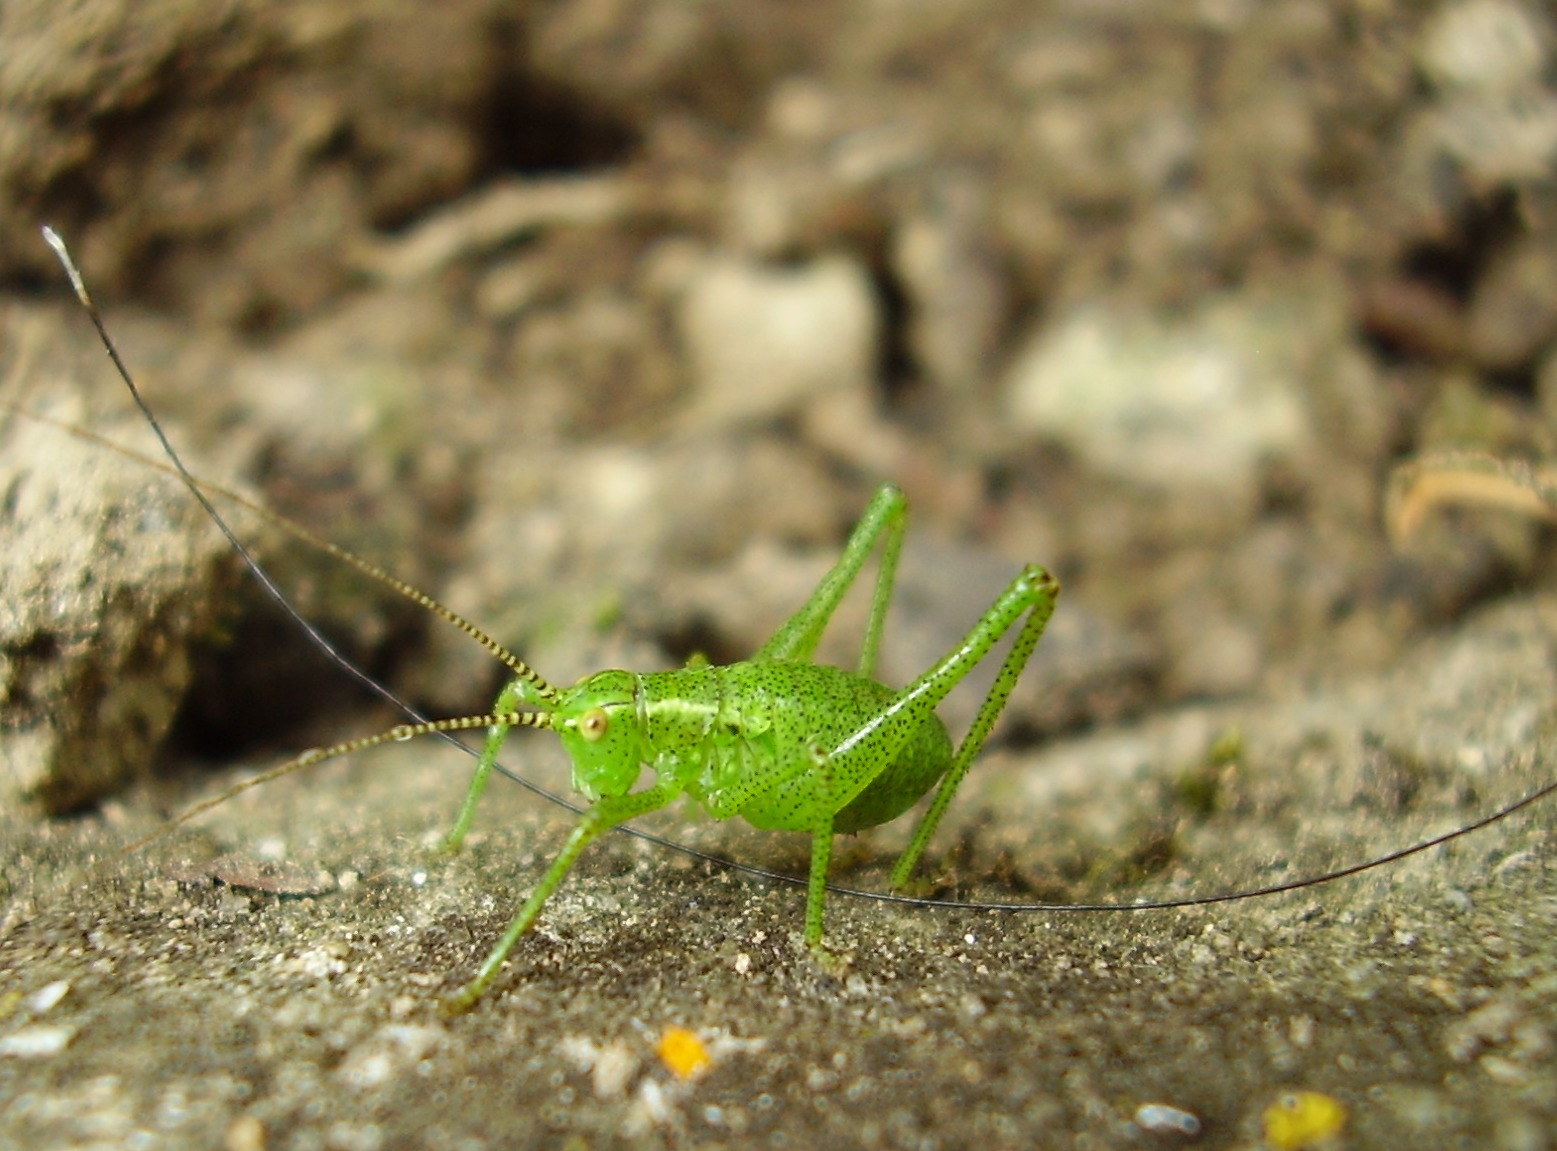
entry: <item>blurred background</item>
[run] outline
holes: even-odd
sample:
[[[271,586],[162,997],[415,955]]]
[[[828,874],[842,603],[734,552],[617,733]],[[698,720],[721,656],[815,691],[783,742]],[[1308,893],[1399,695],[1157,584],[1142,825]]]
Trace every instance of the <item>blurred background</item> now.
[[[1557,406],[1554,25],[1545,6],[1512,1],[1315,3],[661,2],[233,3],[8,4],[0,14],[0,348],[10,400],[133,440],[139,433],[37,230],[46,221],[66,236],[149,394],[202,474],[231,481],[452,603],[559,682],[611,663],[643,668],[750,653],[806,595],[879,482],[902,484],[915,516],[883,678],[904,682],[959,637],[1023,561],[1043,562],[1065,583],[1064,605],[1003,731],[1018,741],[1175,701],[1224,699],[1387,664],[1413,637],[1546,570],[1550,550],[1534,519],[1515,515],[1433,516],[1402,555],[1381,528],[1391,466],[1426,448],[1458,447],[1541,461]],[[22,498],[77,520],[65,542],[13,539],[6,726],[23,740],[10,776],[61,810],[88,802],[148,756],[171,726],[195,750],[298,739],[323,712],[337,725],[346,690],[263,608],[235,606],[231,560],[166,482],[11,425]],[[306,612],[428,708],[480,711],[499,679],[486,656],[408,608],[247,525]],[[166,525],[179,521],[195,535],[170,556]],[[855,639],[842,628],[829,656],[850,663]],[[64,720],[50,698],[98,701]],[[97,781],[69,778],[106,755]]]

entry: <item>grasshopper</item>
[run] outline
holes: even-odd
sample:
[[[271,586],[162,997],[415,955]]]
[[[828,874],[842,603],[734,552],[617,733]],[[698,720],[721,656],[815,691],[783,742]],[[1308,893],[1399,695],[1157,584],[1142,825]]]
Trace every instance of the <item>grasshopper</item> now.
[[[804,832],[812,836],[803,939],[825,967],[833,960],[824,943],[824,911],[829,890],[910,904],[1006,911],[1132,911],[1206,905],[1295,890],[1376,868],[1490,825],[1557,791],[1554,781],[1475,822],[1360,864],[1256,889],[1131,904],[995,904],[924,899],[903,893],[951,800],[1005,707],[1055,608],[1060,585],[1042,566],[1027,565],[952,650],[902,690],[879,683],[873,675],[908,520],[905,496],[891,483],[879,488],[839,559],[802,607],[749,660],[722,666],[697,665],[665,672],[602,671],[560,688],[457,613],[352,553],[220,486],[195,480],[163,433],[115,348],[62,240],[44,229],[120,376],[152,427],[172,467],[129,451],[125,453],[181,478],[265,588],[331,658],[417,720],[380,733],[313,749],[187,810],[170,825],[175,827],[246,789],[337,756],[416,737],[486,729],[486,739],[463,804],[442,846],[452,852],[462,847],[493,770],[510,731],[523,727],[554,731],[573,763],[572,786],[588,802],[564,845],[473,976],[444,1006],[453,1013],[470,1010],[495,983],[510,952],[531,928],[587,846],[605,832],[687,796],[717,820],[740,816],[756,828]],[[206,491],[225,497],[418,603],[479,642],[513,674],[487,714],[424,720],[360,672],[298,615],[212,504]],[[894,896],[832,888],[827,883],[833,836],[893,821],[934,791],[891,875]],[[813,663],[814,653],[839,604],[878,550],[876,582],[858,664],[851,670]],[[1015,629],[1016,635],[966,735],[955,748],[934,708]]]

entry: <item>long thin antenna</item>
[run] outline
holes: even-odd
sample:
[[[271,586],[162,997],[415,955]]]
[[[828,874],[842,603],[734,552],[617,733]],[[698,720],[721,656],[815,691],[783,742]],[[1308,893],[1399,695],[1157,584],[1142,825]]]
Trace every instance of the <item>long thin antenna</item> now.
[[[176,474],[208,514],[269,595],[343,668],[381,694],[385,689],[338,652],[289,601],[219,513],[171,443],[158,420],[140,392],[117,349],[62,238],[46,225],[42,234],[62,262],[76,294],[91,319],[116,370],[159,441]],[[295,537],[353,567],[463,631],[517,675],[531,684],[542,699],[554,700],[558,692],[532,668],[474,624],[436,600],[369,561],[313,533],[301,525],[228,491],[221,493]]]
[[[498,722],[518,726],[538,726],[528,713],[431,720],[357,665],[299,612],[209,499],[207,490],[229,499],[306,543],[333,556],[434,612],[478,641],[547,698],[553,698],[556,690],[519,658],[454,611],[364,559],[226,488],[197,479],[187,468],[134,381],[106,327],[62,238],[46,225],[41,232],[63,265],[77,298],[87,312],[110,359],[169,460],[171,467],[90,431],[0,401],[0,406],[106,447],[178,477],[209,516],[267,595],[334,665],[413,721],[375,736],[362,737],[308,752],[197,805],[179,817],[174,827],[223,802],[235,794],[331,757],[421,735],[435,735],[474,758],[478,753],[452,733]],[[1557,792],[1556,780],[1472,822],[1376,858],[1313,876],[1252,889],[1148,902],[1059,904],[1035,902],[994,903],[911,896],[829,885],[829,893],[883,903],[928,908],[1015,913],[1133,912],[1206,906],[1281,894],[1364,873],[1426,851],[1491,826]],[[806,886],[808,878],[785,874],[699,850],[635,827],[621,825],[616,829],[647,842],[740,874],[796,886]],[[537,796],[577,814],[585,809],[498,763],[498,772]]]
[[[63,239],[49,226],[42,227],[43,236],[61,262],[78,299],[89,316],[114,367],[171,462],[172,467],[81,428],[75,428],[48,417],[6,405],[30,418],[63,428],[70,433],[107,446],[162,470],[171,470],[192,493],[268,597],[291,619],[331,663],[416,724],[427,725],[435,722],[357,665],[297,610],[207,496],[201,482],[189,471],[139,390],[105,324]],[[617,829],[633,837],[739,873],[802,887],[808,880],[732,860],[683,845],[662,836],[624,824]],[[258,512],[308,543],[326,547],[333,555],[351,554],[236,494],[212,485],[212,490]],[[578,815],[585,808],[499,763],[498,772],[536,796]],[[438,737],[473,758],[479,754],[449,732],[439,731]],[[355,565],[364,570],[374,567],[365,560]],[[552,690],[538,675],[533,682]]]
[[[997,912],[1128,912],[1190,908],[1272,896],[1317,886],[1377,869],[1468,835],[1499,822],[1557,792],[1557,781],[1553,781],[1470,823],[1364,862],[1346,866],[1319,874],[1256,888],[1163,900],[1128,903],[998,903],[953,900],[864,891],[829,886],[830,893],[856,896],[900,905]]]
[[[108,331],[62,238],[49,225],[42,228],[44,238],[53,249],[64,267],[77,297],[91,320],[112,363],[182,482],[210,517],[264,591],[332,662],[371,691],[419,722],[427,721],[417,711],[357,666],[292,605],[282,591],[210,501],[169,440],[156,416],[143,397]]]
[[[404,742],[423,735],[440,735],[495,726],[544,728],[550,726],[551,714],[543,712],[518,712],[455,717],[410,725],[400,725],[377,734],[352,738],[322,747],[310,749],[279,765],[247,779],[185,810],[159,830],[129,845],[125,850],[127,854],[136,852],[204,813],[247,791],[328,760],[361,752],[392,742]]]

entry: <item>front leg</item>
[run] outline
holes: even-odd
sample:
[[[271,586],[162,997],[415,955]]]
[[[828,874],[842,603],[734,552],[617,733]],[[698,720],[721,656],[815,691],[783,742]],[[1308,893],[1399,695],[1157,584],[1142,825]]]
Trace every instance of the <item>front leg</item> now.
[[[457,853],[462,847],[503,745],[512,727],[506,724],[494,725],[488,727],[488,734],[474,774],[454,825],[441,844],[440,850],[450,854]],[[492,714],[498,716],[514,715],[520,707],[535,703],[535,694],[529,683],[516,677],[503,688],[492,707]]]
[[[561,884],[584,849],[601,834],[630,819],[667,805],[681,794],[682,787],[675,781],[668,781],[643,792],[617,797],[604,797],[583,814],[560,852],[481,965],[475,977],[442,1005],[448,1014],[458,1014],[469,1010],[495,981],[508,955],[519,939],[533,927],[545,903]]]

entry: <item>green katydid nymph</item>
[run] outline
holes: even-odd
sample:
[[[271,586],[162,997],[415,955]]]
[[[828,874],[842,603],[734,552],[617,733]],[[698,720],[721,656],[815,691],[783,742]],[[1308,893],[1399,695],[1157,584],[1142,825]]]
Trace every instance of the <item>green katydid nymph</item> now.
[[[168,441],[121,359],[61,239],[45,229],[120,376],[157,436],[171,466],[122,448],[114,449],[178,475],[269,593],[332,659],[405,711],[416,722],[309,751],[178,816],[174,827],[247,788],[334,757],[417,736],[485,729],[486,739],[461,810],[443,845],[453,851],[463,844],[507,736],[518,726],[555,732],[572,762],[574,787],[587,802],[566,842],[469,982],[444,1002],[451,1011],[468,1011],[493,986],[514,946],[531,929],[586,847],[604,832],[686,796],[716,820],[739,816],[757,828],[803,832],[812,838],[803,938],[825,963],[824,918],[833,836],[892,822],[933,792],[890,876],[895,891],[905,889],[951,800],[989,737],[1055,609],[1060,585],[1036,564],[1024,567],[951,650],[901,690],[876,680],[877,659],[907,524],[905,496],[892,484],[880,486],[833,567],[800,609],[748,660],[720,666],[699,665],[663,672],[602,671],[560,688],[463,617],[373,564],[228,490],[194,478]],[[213,506],[207,492],[226,498],[404,595],[476,640],[507,667],[512,677],[485,714],[427,721],[356,669],[299,616]],[[1360,864],[1253,890],[1139,903],[1089,905],[949,903],[898,896],[904,902],[1000,910],[1129,911],[1218,903],[1310,886],[1392,862],[1501,820],[1557,790],[1555,781],[1466,826]],[[859,659],[851,670],[813,662],[818,644],[843,599],[874,555],[877,559],[874,590]],[[1014,631],[1014,638],[967,732],[956,746],[934,709]]]
[[[311,751],[243,785],[248,787],[336,756],[419,735],[485,728],[489,731],[472,784],[445,847],[455,851],[464,841],[507,734],[517,726],[554,731],[573,763],[573,787],[589,802],[570,837],[470,982],[446,1003],[452,1010],[468,1010],[496,980],[510,951],[535,922],[584,849],[603,832],[687,795],[716,820],[739,816],[757,828],[805,832],[812,841],[804,935],[809,948],[823,956],[823,920],[833,836],[891,822],[935,789],[935,795],[891,874],[895,889],[904,887],[965,774],[983,746],[1054,610],[1059,584],[1042,568],[1028,565],[950,653],[900,691],[873,679],[906,525],[906,501],[895,485],[881,486],[834,567],[798,612],[749,661],[652,673],[606,670],[560,689],[466,620],[383,571],[275,515],[256,509],[270,521],[337,556],[455,624],[493,652],[514,674],[487,714],[402,725],[387,732]],[[858,667],[851,671],[812,662],[815,649],[840,602],[879,548],[876,583]],[[1020,629],[967,734],[955,749],[934,708],[1019,624]],[[57,253],[131,393],[144,405],[61,239],[47,228],[44,236]],[[174,468],[214,518],[221,518],[164,437]],[[180,816],[181,822],[234,794],[230,791]]]
[[[461,843],[508,731],[518,725],[556,731],[573,764],[573,787],[591,802],[559,854],[472,980],[451,1002],[467,1008],[491,985],[513,945],[531,927],[584,848],[604,831],[688,795],[716,820],[738,815],[757,828],[806,832],[812,840],[804,939],[820,952],[832,836],[890,822],[937,789],[891,875],[894,888],[905,886],[950,800],[987,738],[1054,609],[1059,585],[1035,565],[1026,567],[953,650],[900,691],[872,679],[906,520],[903,494],[890,485],[881,487],[838,562],[804,606],[749,661],[652,673],[603,670],[566,689],[555,688],[517,659],[509,663],[516,676],[497,698],[477,772],[448,845]],[[855,672],[810,662],[829,619],[879,542],[882,551],[864,647]],[[1020,630],[967,735],[956,750],[933,708],[1020,622]]]

